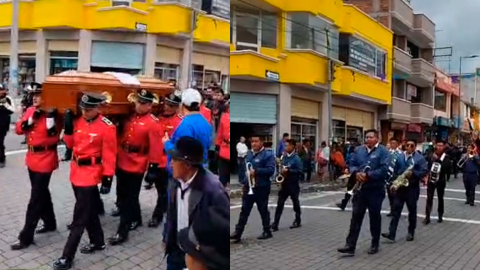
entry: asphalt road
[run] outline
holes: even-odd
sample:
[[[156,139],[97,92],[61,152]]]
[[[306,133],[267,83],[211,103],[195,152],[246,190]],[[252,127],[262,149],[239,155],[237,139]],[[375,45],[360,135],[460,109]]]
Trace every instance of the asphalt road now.
[[[343,192],[325,192],[313,194],[302,194],[301,198],[303,227],[292,230],[288,228],[293,221],[293,211],[289,205],[284,211],[279,230],[272,239],[261,241],[256,239],[262,229],[258,211],[254,208],[251,215],[241,244],[231,244],[231,267],[236,270],[248,269],[309,270],[327,270],[347,269],[351,270],[370,269],[413,269],[434,270],[454,269],[461,270],[480,269],[480,192],[477,191],[477,205],[473,206],[465,205],[463,183],[460,176],[457,180],[452,179],[448,184],[446,192],[444,222],[439,224],[436,219],[437,202],[435,199],[432,214],[432,223],[427,226],[422,224],[426,203],[426,189],[422,190],[421,197],[418,204],[418,222],[414,242],[405,242],[408,223],[405,215],[400,219],[396,242],[392,244],[381,239],[380,253],[368,256],[367,251],[370,245],[370,236],[368,214],[365,217],[355,257],[341,257],[335,249],[344,246],[351,218],[350,208],[343,213],[335,207],[335,203],[340,201],[344,194]],[[240,211],[240,201],[236,200],[231,202],[231,229],[233,233]],[[384,215],[388,212],[388,200],[384,199],[384,212],[382,216],[382,232],[387,232],[390,219]],[[277,199],[272,195],[270,212],[272,219]],[[405,206],[403,214],[407,214]]]
[[[54,172],[50,184],[50,189],[52,194],[58,229],[56,232],[36,236],[35,240],[36,244],[23,251],[11,251],[10,246],[15,240],[25,221],[25,213],[30,194],[30,185],[26,169],[24,165],[24,151],[18,150],[25,147],[19,144],[23,138],[10,133],[6,139],[7,155],[7,167],[0,170],[0,270],[13,269],[51,269],[52,261],[60,257],[69,233],[65,225],[71,221],[73,214],[73,209],[75,201],[69,180],[69,164],[61,164],[60,169]],[[157,229],[146,228],[147,223],[153,210],[156,199],[156,192],[154,189],[149,191],[143,190],[140,196],[144,225],[130,234],[129,241],[123,245],[114,247],[108,246],[106,250],[92,255],[83,255],[78,252],[73,269],[90,270],[118,269],[141,270],[165,269],[161,244],[162,225]],[[101,219],[106,238],[115,234],[120,218],[114,218],[107,215]],[[115,200],[115,189],[108,195],[102,197],[107,211],[111,209]],[[85,231],[81,244],[88,244],[88,238]]]

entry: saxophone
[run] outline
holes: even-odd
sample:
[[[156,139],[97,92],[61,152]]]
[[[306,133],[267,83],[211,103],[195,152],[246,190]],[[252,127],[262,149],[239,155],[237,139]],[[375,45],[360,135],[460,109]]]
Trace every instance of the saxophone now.
[[[409,183],[409,179],[408,178],[412,175],[414,166],[414,164],[412,164],[400,175],[392,182],[390,189],[391,191],[395,191],[399,189],[397,188],[404,187],[408,187]]]

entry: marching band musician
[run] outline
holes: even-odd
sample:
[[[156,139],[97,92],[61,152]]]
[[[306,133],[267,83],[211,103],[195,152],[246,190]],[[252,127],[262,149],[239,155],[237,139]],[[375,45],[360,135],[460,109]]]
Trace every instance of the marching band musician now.
[[[160,155],[163,151],[163,146],[160,142],[161,138],[159,120],[155,116],[151,114],[152,109],[152,105],[156,98],[152,92],[143,89],[137,93],[135,104],[135,113],[124,125],[123,135],[119,140],[120,146],[118,150],[117,177],[117,184],[120,213],[120,222],[116,235],[108,239],[109,244],[114,245],[121,244],[128,240],[128,234],[130,230],[135,230],[137,227],[142,225],[142,220],[139,199],[143,177],[147,170],[145,178],[149,182],[153,182],[160,176],[159,171]]]
[[[7,91],[3,84],[0,84],[0,168],[4,168],[6,163],[5,146],[4,144],[6,135],[9,131],[11,119],[11,114],[15,113],[15,105],[13,100],[7,95]]]
[[[270,179],[275,172],[275,158],[272,152],[264,149],[262,136],[254,135],[251,138],[251,151],[247,152],[246,163],[252,163],[252,170],[246,172],[255,182],[252,195],[249,194],[249,183],[245,180],[241,184],[243,185],[242,206],[239,218],[234,233],[229,237],[235,243],[239,243],[250,214],[254,204],[256,204],[262,220],[263,232],[257,239],[262,240],[273,237],[270,226],[270,214],[268,208],[269,195],[271,190],[271,184]]]
[[[362,223],[366,211],[368,208],[370,223],[370,229],[372,237],[371,246],[367,254],[374,254],[378,252],[381,229],[381,211],[382,203],[385,197],[385,183],[390,160],[390,156],[386,148],[378,142],[378,131],[369,129],[366,133],[366,145],[362,147],[358,147],[349,164],[348,171],[352,173],[357,181],[362,183],[361,189],[354,193],[353,198],[353,208],[350,228],[345,247],[337,249],[339,253],[354,255]]]
[[[84,231],[86,229],[90,239],[90,244],[86,245],[80,249],[80,253],[89,254],[105,248],[104,235],[100,221],[98,207],[100,199],[100,193],[105,194],[109,193],[115,171],[117,148],[116,127],[110,120],[100,114],[98,107],[105,102],[105,96],[92,93],[85,93],[82,97],[79,105],[83,116],[73,121],[73,114],[70,110],[65,113],[64,141],[68,149],[73,149],[70,178],[76,193],[76,201],[72,227],[61,257],[54,262],[53,266],[54,270],[62,270],[71,269],[76,251]],[[100,182],[102,186],[100,192],[97,186]]]
[[[39,234],[56,230],[56,220],[49,187],[52,172],[58,168],[58,162],[57,145],[59,141],[59,135],[62,125],[56,122],[56,110],[51,110],[48,112],[43,111],[39,108],[42,102],[40,96],[41,88],[37,88],[34,92],[33,101],[33,106],[28,108],[26,112],[16,124],[16,133],[19,135],[26,135],[27,139],[28,149],[26,156],[26,165],[28,169],[31,185],[31,194],[29,203],[27,208],[25,225],[18,237],[18,241],[11,246],[11,250],[18,250],[26,248],[33,243],[35,230],[40,219],[43,219],[43,225],[35,232]]]
[[[296,141],[292,139],[287,139],[286,144],[285,153],[281,159],[281,165],[282,169],[279,173],[285,178],[281,184],[281,187],[278,193],[278,198],[274,221],[271,227],[273,232],[278,231],[278,227],[284,207],[285,201],[290,197],[292,201],[295,214],[295,219],[290,229],[301,227],[301,211],[299,199],[300,188],[299,181],[303,172],[303,165],[301,160],[295,150],[296,146]]]
[[[156,228],[163,220],[164,213],[166,213],[168,204],[167,195],[167,191],[169,179],[169,176],[167,168],[167,154],[163,151],[160,152],[159,176],[154,179],[153,183],[147,183],[145,186],[146,189],[150,189],[154,183],[157,191],[157,201],[150,221],[149,222],[148,227]],[[182,121],[182,117],[179,113],[179,105],[181,101],[181,95],[180,91],[175,91],[165,98],[164,110],[163,114],[159,121],[161,129],[171,137],[178,126]],[[150,179],[144,179],[147,181]]]
[[[420,193],[420,180],[428,174],[428,164],[424,157],[419,153],[415,151],[416,147],[416,141],[409,139],[405,145],[406,148],[405,155],[399,155],[397,159],[397,170],[393,177],[393,181],[399,176],[403,174],[410,166],[413,166],[409,172],[406,172],[406,177],[408,180],[408,186],[403,186],[395,190],[390,191],[393,198],[393,216],[390,223],[389,232],[387,233],[382,233],[382,236],[392,241],[395,241],[396,234],[398,225],[404,205],[406,204],[409,214],[408,219],[409,223],[406,241],[413,241],[417,220],[417,204]],[[391,189],[391,185],[387,188]]]
[[[460,169],[462,170],[463,178],[463,182],[465,187],[466,195],[466,200],[465,204],[469,204],[474,207],[475,197],[475,190],[478,174],[480,158],[474,149],[475,148],[473,144],[469,144],[467,148],[467,153],[460,160],[465,160],[463,165]]]
[[[403,153],[398,147],[399,143],[397,139],[395,138],[391,138],[390,141],[390,147],[389,151],[391,155],[391,163],[389,169],[389,176],[392,181],[393,180],[398,176],[401,171],[398,171],[401,169],[404,162],[405,161]],[[393,216],[394,201],[393,194],[390,189],[391,180],[387,182],[387,194],[389,202],[390,208],[390,213],[387,214],[388,217]]]
[[[425,215],[424,224],[426,225],[430,223],[430,214],[432,209],[433,201],[435,190],[437,190],[438,204],[438,221],[439,223],[443,222],[444,206],[444,197],[447,179],[447,177],[450,171],[452,166],[450,158],[446,155],[445,151],[445,142],[442,140],[436,140],[435,151],[428,162],[430,170],[430,175],[428,180],[427,189],[427,196],[426,211]]]

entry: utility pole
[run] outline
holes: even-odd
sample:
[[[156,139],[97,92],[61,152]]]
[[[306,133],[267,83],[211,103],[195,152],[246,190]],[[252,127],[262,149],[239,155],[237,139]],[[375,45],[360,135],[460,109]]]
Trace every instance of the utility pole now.
[[[19,94],[18,77],[18,55],[19,33],[19,0],[12,0],[12,5],[13,9],[12,14],[11,32],[10,53],[10,60],[9,83],[9,94],[14,97],[18,97],[20,93]]]
[[[329,30],[327,28],[326,31],[327,46],[328,68],[328,72],[327,76],[328,82],[328,131],[328,138],[329,146],[330,148],[333,142],[333,136],[332,117],[332,85],[334,78],[333,73],[334,75],[334,61],[332,60],[331,53],[329,34]]]
[[[193,56],[194,36],[194,32],[197,26],[197,18],[198,14],[194,7],[193,6],[193,1],[190,1],[191,9],[191,21],[190,30],[188,50],[188,59],[187,63],[188,65],[188,74],[187,87],[192,89],[193,85],[193,65],[192,60]]]

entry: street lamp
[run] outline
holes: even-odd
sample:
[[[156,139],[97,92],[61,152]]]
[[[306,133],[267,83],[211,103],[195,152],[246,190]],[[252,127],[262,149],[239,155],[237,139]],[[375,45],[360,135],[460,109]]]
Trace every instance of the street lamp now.
[[[458,113],[459,123],[460,123],[461,115],[461,111],[460,107],[461,101],[462,91],[461,87],[462,69],[462,59],[471,59],[480,57],[479,55],[473,54],[474,55],[464,56],[460,56],[459,60],[459,84],[459,100]],[[475,78],[475,89],[476,87],[476,76]],[[458,129],[460,130],[460,125],[459,125]],[[476,97],[476,92],[475,95]]]

